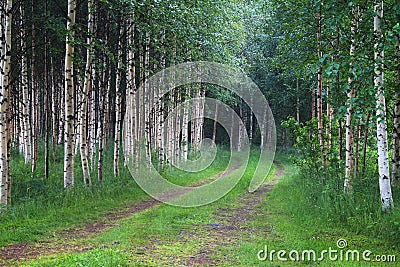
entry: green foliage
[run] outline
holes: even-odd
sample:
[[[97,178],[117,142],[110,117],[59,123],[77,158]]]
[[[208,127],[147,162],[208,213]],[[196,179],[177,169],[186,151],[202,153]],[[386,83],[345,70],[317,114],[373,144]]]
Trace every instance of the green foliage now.
[[[294,118],[290,118],[287,120],[282,122],[282,126],[288,130],[294,141],[294,146],[296,149],[292,151],[293,153],[291,157],[294,162],[305,169],[314,171],[320,169],[320,153],[319,146],[318,133],[317,120],[315,119],[301,123],[297,122]]]

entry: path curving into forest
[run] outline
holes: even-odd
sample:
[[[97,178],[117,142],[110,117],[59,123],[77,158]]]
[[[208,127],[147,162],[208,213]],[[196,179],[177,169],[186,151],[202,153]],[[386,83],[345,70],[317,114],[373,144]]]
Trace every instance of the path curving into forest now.
[[[35,243],[31,244],[24,242],[11,245],[0,248],[0,266],[17,266],[21,263],[36,259],[43,256],[49,256],[64,253],[80,253],[97,248],[103,245],[89,241],[92,237],[109,229],[118,226],[122,220],[126,219],[138,213],[155,208],[163,203],[151,198],[133,204],[128,208],[112,211],[104,214],[94,221],[77,228],[62,229],[53,234],[52,238],[45,240],[39,240]],[[200,240],[205,239],[204,245],[195,255],[182,259],[182,265],[187,266],[210,265],[217,265],[218,261],[212,259],[211,255],[215,254],[215,250],[218,246],[231,245],[237,241],[239,236],[250,229],[243,228],[239,222],[245,222],[249,220],[274,186],[284,174],[284,167],[278,162],[274,162],[278,169],[270,182],[266,183],[254,192],[241,195],[234,205],[228,208],[215,211],[214,216],[219,223],[218,225],[199,225],[192,229],[182,232],[179,237],[180,240],[190,239],[195,235]],[[149,240],[145,254],[139,255],[137,260],[145,262],[154,255],[152,252],[159,241],[155,240]],[[239,166],[235,166],[234,168],[224,171],[213,177],[200,181],[192,186],[199,186],[228,175],[235,171]],[[173,266],[174,263],[163,262],[163,266]],[[170,196],[178,197],[181,196],[175,193]]]

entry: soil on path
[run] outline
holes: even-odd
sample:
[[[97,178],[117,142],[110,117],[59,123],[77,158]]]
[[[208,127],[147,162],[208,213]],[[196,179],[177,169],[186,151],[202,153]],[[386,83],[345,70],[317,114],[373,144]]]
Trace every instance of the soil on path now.
[[[206,225],[202,227],[208,228],[208,237],[212,236],[212,241],[201,249],[198,254],[185,260],[184,266],[220,266],[223,262],[224,259],[220,257],[216,258],[211,256],[216,254],[216,249],[221,246],[230,246],[236,244],[245,237],[250,237],[255,229],[246,228],[246,223],[252,220],[258,211],[260,206],[265,200],[266,196],[273,188],[278,181],[284,174],[284,169],[281,163],[277,162],[274,162],[278,169],[270,182],[266,183],[254,192],[242,195],[236,203],[241,203],[223,210],[218,210],[214,217],[221,223],[218,225]],[[270,229],[263,229],[269,233]]]
[[[274,162],[278,169],[275,173],[274,177],[270,182],[266,183],[254,192],[241,195],[230,207],[216,210],[213,215],[215,223],[210,224],[196,225],[188,229],[181,232],[174,241],[176,244],[169,244],[167,247],[164,241],[151,240],[145,245],[139,248],[139,252],[135,253],[134,263],[143,266],[150,264],[157,266],[225,266],[224,262],[227,255],[218,255],[219,248],[235,245],[247,238],[250,239],[252,235],[261,232],[267,236],[272,229],[256,229],[253,227],[248,227],[248,223],[254,220],[254,216],[260,211],[260,207],[265,201],[266,196],[273,188],[278,181],[284,174],[284,167],[278,162]],[[178,256],[173,249],[167,249],[177,244],[192,244],[194,239],[196,243],[196,248],[192,255]],[[154,255],[157,255],[157,259],[154,259]]]

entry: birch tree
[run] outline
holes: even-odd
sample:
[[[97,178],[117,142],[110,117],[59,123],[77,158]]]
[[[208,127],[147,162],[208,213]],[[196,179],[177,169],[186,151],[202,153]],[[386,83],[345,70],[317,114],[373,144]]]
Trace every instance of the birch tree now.
[[[74,100],[75,96],[74,79],[74,68],[73,64],[74,48],[73,42],[74,36],[73,28],[75,23],[76,13],[76,0],[68,0],[68,14],[67,27],[68,33],[66,39],[65,71],[65,101],[64,105],[65,111],[65,129],[64,162],[64,187],[69,188],[74,187],[74,133],[75,119]]]
[[[392,160],[392,182],[398,184],[400,175],[400,88],[395,89],[394,102],[394,120],[393,137]],[[396,39],[397,61],[397,80],[400,85],[400,35],[398,35]]]
[[[320,62],[318,69],[317,104],[317,114],[318,126],[319,140],[319,144],[321,155],[322,167],[326,166],[325,165],[325,156],[323,126],[323,101],[322,97],[323,89],[323,71],[322,66]],[[316,17],[318,25],[317,36],[318,58],[321,62],[322,57],[323,59],[322,42],[322,10],[323,2],[319,3],[319,10],[317,13]]]
[[[350,62],[350,71],[348,79],[348,87],[349,87],[347,95],[347,106],[346,121],[345,126],[346,130],[345,135],[346,133],[345,141],[346,139],[345,166],[345,175],[344,186],[345,192],[351,192],[352,188],[351,181],[353,173],[354,161],[353,145],[354,141],[352,124],[353,108],[353,104],[352,102],[355,96],[354,83],[353,85],[355,75],[354,62]],[[356,7],[352,7],[353,21],[352,20],[351,32],[350,57],[354,56],[356,48],[356,32],[358,27],[359,7],[355,6]]]
[[[81,112],[80,135],[80,151],[81,161],[83,173],[84,182],[86,186],[90,186],[91,181],[88,163],[87,134],[87,120],[88,102],[88,98],[89,94],[92,90],[93,77],[92,76],[92,52],[91,45],[92,47],[93,24],[93,0],[88,0],[88,24],[87,51],[85,72],[84,89],[82,97],[83,99],[81,103]]]
[[[22,125],[23,147],[24,158],[27,165],[31,160],[31,146],[30,123],[30,115],[29,108],[30,104],[28,82],[28,60],[26,52],[22,57],[21,68],[21,79],[22,101]],[[22,5],[20,6],[21,18],[21,46],[22,50],[26,50],[26,40],[24,40],[25,35],[26,37],[24,18],[24,9]]]
[[[374,20],[375,50],[374,52],[375,66],[374,85],[377,91],[376,113],[377,117],[377,135],[378,157],[379,182],[382,210],[386,212],[393,207],[393,203],[390,180],[389,167],[388,142],[386,116],[386,107],[384,91],[384,53],[382,45],[382,38],[381,21],[383,18],[383,1],[374,1],[374,9],[375,13]]]
[[[123,58],[122,56],[123,50],[123,42],[124,30],[123,21],[121,21],[120,30],[118,49],[118,61],[116,81],[116,90],[115,107],[116,119],[115,124],[114,147],[114,176],[117,177],[119,176],[119,166],[120,144],[121,140],[120,138],[121,134],[122,120],[122,92],[121,83],[123,68],[123,62],[121,62]]]
[[[0,205],[7,205],[10,201],[10,189],[11,184],[10,182],[8,150],[9,147],[8,138],[9,125],[7,115],[10,92],[10,81],[9,77],[10,71],[11,34],[12,20],[12,0],[8,0],[6,1],[2,1],[2,11],[0,17],[1,46],[0,63],[0,130]]]

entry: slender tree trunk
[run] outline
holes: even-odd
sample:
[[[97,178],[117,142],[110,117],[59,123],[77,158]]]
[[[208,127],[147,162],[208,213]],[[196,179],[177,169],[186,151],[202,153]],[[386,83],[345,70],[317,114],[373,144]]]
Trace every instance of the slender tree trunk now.
[[[0,91],[0,205],[6,205],[10,203],[11,182],[9,174],[9,139],[9,124],[7,112],[9,108],[8,104],[10,95],[10,81],[9,77],[11,68],[10,66],[11,58],[11,41],[12,11],[12,0],[2,1],[2,11],[0,17],[0,23],[1,37],[0,41],[1,55],[6,55],[1,57],[0,62],[0,66],[1,70],[0,75],[0,84],[1,82]]]
[[[74,54],[73,37],[74,33],[72,31],[73,27],[75,23],[76,10],[76,0],[69,0],[68,5],[68,15],[69,19],[67,22],[67,29],[71,34],[67,35],[66,42],[65,74],[65,129],[64,162],[64,187],[69,188],[74,186],[74,141],[75,111],[74,94],[75,96],[74,79],[73,54]]]
[[[234,137],[235,125],[235,121],[234,112],[232,112],[231,116],[231,120],[230,139],[230,150],[232,153],[235,149],[235,144],[237,140],[236,141]],[[263,138],[261,138],[261,148],[263,145]]]
[[[45,139],[45,178],[48,179],[49,177],[49,165],[50,135],[50,123],[51,115],[49,106],[50,98],[50,92],[51,94],[49,79],[49,69],[48,46],[48,32],[46,29],[45,34],[45,55],[44,59],[45,63],[44,65],[45,69],[44,68],[45,76],[45,100],[44,98],[45,106],[45,127],[44,131]],[[46,8],[45,6],[46,18],[47,16],[47,0],[46,1]]]
[[[88,98],[89,94],[92,90],[93,79],[92,74],[92,49],[90,48],[92,44],[93,24],[93,0],[88,0],[88,31],[87,46],[88,44],[85,72],[84,88],[82,97],[81,108],[80,138],[80,152],[84,183],[86,186],[90,186],[91,182],[89,167],[88,163],[87,136],[87,120],[88,102]]]
[[[32,44],[31,67],[31,77],[32,101],[31,99],[32,105],[31,129],[32,133],[31,135],[32,139],[32,174],[36,169],[38,154],[38,99],[38,88],[36,82],[36,74],[37,76],[36,67],[36,32],[35,23],[33,20],[32,27]],[[34,5],[34,0],[32,0],[32,14],[34,14],[34,9],[35,3]]]
[[[214,143],[216,143],[217,126],[218,115],[219,111],[219,106],[217,102],[216,101],[215,110],[214,122],[213,129],[213,138],[212,138]]]
[[[52,137],[53,155],[53,159],[54,163],[56,161],[57,147],[58,127],[57,123],[58,117],[58,110],[59,100],[58,98],[62,95],[58,95],[58,91],[55,82],[56,79],[54,73],[54,65],[53,56],[51,59],[51,75],[50,73],[51,80],[52,100],[52,104],[51,102],[52,108]]]
[[[374,4],[375,17],[374,18],[374,33],[376,42],[374,55],[375,61],[375,68],[374,85],[377,91],[377,101],[376,105],[377,111],[377,134],[378,156],[379,182],[382,210],[385,212],[390,210],[394,206],[393,201],[390,181],[389,166],[388,144],[386,116],[386,106],[384,92],[384,66],[383,62],[384,58],[384,53],[382,48],[380,48],[380,44],[384,41],[382,39],[381,20],[383,17],[383,2],[376,1]]]
[[[183,162],[186,162],[188,158],[188,146],[189,138],[188,140],[189,113],[189,109],[186,104],[183,108],[182,128],[182,143],[181,141],[182,148],[182,158]],[[188,98],[190,95],[190,91],[186,94],[185,98]]]
[[[22,110],[23,122],[22,120],[23,143],[23,147],[25,163],[28,164],[31,160],[31,154],[32,150],[31,146],[30,127],[30,119],[29,104],[30,106],[29,100],[28,73],[28,61],[26,53],[22,56],[21,71],[21,79],[22,77],[21,83],[23,107]],[[21,20],[23,21],[21,25],[21,34],[24,38],[25,36],[24,10],[22,5],[20,6],[21,14]],[[22,50],[26,51],[26,41],[23,37],[21,40],[21,46]]]
[[[300,122],[300,99],[299,82],[299,78],[297,78],[296,81],[296,120],[299,124]]]
[[[58,134],[58,144],[64,144],[65,132],[65,108],[60,108],[59,123],[59,129],[60,127]],[[60,98],[59,102],[61,107],[61,104],[65,103],[65,88],[63,91],[63,86],[62,84],[65,79],[64,75],[66,74],[64,72],[59,79],[58,84],[59,89],[60,87]]]
[[[360,150],[361,132],[361,120],[360,120],[356,128],[356,134],[354,158],[354,169],[353,176],[355,179],[358,175],[359,165],[359,154]]]
[[[135,42],[135,38],[134,11],[130,9],[128,15],[128,24],[127,37],[128,35],[127,44],[127,63],[129,67],[127,74],[127,83],[128,87],[127,94],[127,103],[126,107],[124,124],[125,140],[124,139],[125,145],[125,165],[129,159],[130,160],[127,156],[133,156],[135,152],[134,148],[136,141],[135,131],[136,125],[136,116],[135,112],[136,108],[136,79],[135,75],[136,71],[135,64],[135,52],[134,48]]]
[[[150,162],[151,156],[151,117],[150,115],[152,106],[151,101],[151,92],[147,82],[146,84],[145,82],[144,95],[144,120],[146,147],[146,157]],[[150,74],[150,35],[147,31],[145,34],[144,57],[144,78],[143,82],[144,82],[149,78]]]
[[[242,129],[243,131],[242,126],[241,128],[239,124],[238,127],[238,138],[237,147],[237,151],[240,152],[242,151],[242,141],[243,143],[242,136],[243,138]],[[242,100],[241,98],[239,105],[239,116],[242,121],[243,119],[243,113]]]
[[[327,150],[326,148],[328,156],[331,152],[332,140],[332,131],[333,113],[333,109],[329,101],[327,101],[326,105],[327,119],[326,134],[327,146],[326,144]],[[329,85],[327,89],[326,92],[326,96],[328,99],[330,92],[330,91],[328,88],[331,86]]]
[[[320,65],[318,69],[318,77],[317,100],[317,116],[318,124],[319,140],[319,144],[321,156],[321,161],[323,169],[325,165],[325,152],[324,145],[323,122],[323,116],[322,118],[323,110],[323,102],[322,97],[323,87],[322,66]],[[322,3],[320,3],[320,6],[318,14],[317,12],[318,29],[317,33],[318,49],[318,59],[322,59],[323,55],[322,48]]]
[[[121,82],[123,67],[123,62],[121,62],[123,53],[123,39],[124,31],[123,20],[120,26],[120,38],[118,47],[118,64],[117,68],[116,87],[115,111],[116,117],[115,124],[114,147],[114,176],[117,177],[119,176],[119,160],[121,136],[122,118],[122,93]]]
[[[161,89],[158,96],[158,100],[159,106],[158,104],[159,127],[158,140],[159,138],[158,144],[159,142],[159,168],[163,168],[164,164],[165,154],[165,147],[166,149],[165,140],[165,125],[164,114],[165,104],[163,100],[163,95],[161,95]],[[166,59],[165,38],[165,29],[162,30],[161,43],[161,68],[165,70],[166,64]],[[160,77],[161,81],[160,82],[161,85],[164,77]],[[190,93],[189,91],[189,95],[190,97]]]
[[[250,145],[254,144],[253,143],[253,139],[254,125],[254,115],[252,110],[250,107],[249,112],[250,116],[249,123],[249,137]],[[251,94],[251,108],[253,105],[253,94]]]
[[[316,104],[315,96],[315,92],[314,87],[311,92],[311,119],[312,119],[316,118],[315,113],[316,115],[315,102]]]
[[[393,137],[392,160],[392,182],[395,184],[399,184],[400,176],[400,89],[398,85],[395,89],[394,102],[394,122]],[[398,36],[396,45],[397,53],[397,81],[400,86],[400,36]]]
[[[368,142],[369,124],[371,114],[369,111],[367,115],[364,131],[363,144],[363,159],[361,175],[364,176],[366,168],[366,157]]]
[[[98,180],[101,181],[103,180],[103,164],[104,152],[104,148],[106,145],[106,129],[105,125],[107,124],[107,116],[106,116],[108,108],[108,98],[110,85],[109,82],[110,78],[109,71],[105,70],[103,70],[102,83],[103,91],[100,112],[100,116],[99,139],[98,163],[97,170],[98,168]],[[106,62],[106,59],[103,61]]]
[[[346,160],[345,164],[346,170],[345,175],[344,188],[345,192],[350,193],[352,192],[352,180],[354,173],[354,149],[353,151],[354,143],[354,136],[352,123],[353,107],[352,102],[355,96],[354,83],[353,77],[355,74],[354,62],[350,62],[350,74],[348,78],[348,84],[350,89],[347,94],[347,102],[346,125],[345,123],[346,131]],[[353,16],[353,20],[351,28],[351,36],[350,53],[350,57],[354,56],[356,48],[356,33],[358,28],[359,8],[358,6],[352,9]]]

